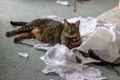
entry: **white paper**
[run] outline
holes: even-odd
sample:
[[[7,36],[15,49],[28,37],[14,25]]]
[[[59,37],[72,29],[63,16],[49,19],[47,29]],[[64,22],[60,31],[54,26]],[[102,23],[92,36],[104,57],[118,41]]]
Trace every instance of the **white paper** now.
[[[69,1],[63,0],[57,0],[56,3],[59,4],[67,6],[69,5],[68,2]]]
[[[29,57],[28,53],[23,52],[19,52],[18,55],[22,57],[26,57],[25,58]]]
[[[50,44],[40,43],[42,44],[38,44],[34,45],[34,48],[37,49],[45,50],[49,50],[52,46],[48,45]]]

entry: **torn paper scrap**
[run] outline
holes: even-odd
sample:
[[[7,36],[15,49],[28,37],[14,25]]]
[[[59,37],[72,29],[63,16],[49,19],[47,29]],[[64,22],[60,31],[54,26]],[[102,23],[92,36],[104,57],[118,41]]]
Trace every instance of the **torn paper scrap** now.
[[[59,4],[63,5],[68,6],[69,4],[67,0],[57,0],[56,3]]]
[[[35,49],[48,50],[53,46],[49,46],[51,45],[46,43],[41,43],[39,44],[35,44],[34,47]]]
[[[23,52],[19,52],[18,55],[22,57],[28,58],[29,57],[28,53]]]

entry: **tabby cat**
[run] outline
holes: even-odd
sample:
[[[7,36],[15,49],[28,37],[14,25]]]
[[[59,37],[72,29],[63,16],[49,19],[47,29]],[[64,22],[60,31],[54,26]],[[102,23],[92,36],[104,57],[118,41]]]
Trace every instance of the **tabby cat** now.
[[[78,21],[75,23],[70,23],[65,19],[64,18],[64,23],[62,23],[58,21],[50,19],[44,18],[46,19],[36,19],[30,22],[15,22],[11,21],[10,24],[14,26],[24,26],[19,28],[18,29],[7,32],[6,31],[6,36],[8,37],[16,35],[15,39],[14,40],[15,44],[16,43],[23,39],[28,38],[35,38],[40,41],[43,42],[48,43],[54,45],[58,43],[64,44],[69,48],[71,49],[72,48],[79,46],[82,42],[81,36],[79,32],[79,27],[80,21]]]

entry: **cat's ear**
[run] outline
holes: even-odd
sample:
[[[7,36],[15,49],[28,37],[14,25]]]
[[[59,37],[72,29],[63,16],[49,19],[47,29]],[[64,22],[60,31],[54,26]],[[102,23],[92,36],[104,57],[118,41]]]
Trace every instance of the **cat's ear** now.
[[[64,20],[64,26],[68,26],[69,23],[68,22],[65,18]]]
[[[80,23],[80,20],[79,20],[75,23],[76,27],[79,27]]]

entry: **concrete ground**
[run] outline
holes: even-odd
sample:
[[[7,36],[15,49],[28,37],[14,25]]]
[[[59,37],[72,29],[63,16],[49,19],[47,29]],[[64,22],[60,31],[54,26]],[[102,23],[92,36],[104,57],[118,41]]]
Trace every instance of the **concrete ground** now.
[[[51,75],[45,75],[45,74],[41,72],[44,68],[45,66],[43,62],[38,58],[43,55],[44,55],[45,52],[43,51],[39,51],[27,46],[19,44],[14,44],[13,42],[13,38],[15,37],[8,38],[5,36],[5,32],[13,29],[13,28],[9,23],[9,21],[13,20],[14,21],[22,20],[23,21],[30,21],[36,18],[47,15],[56,15],[60,17],[69,18],[77,17],[78,16],[87,17],[89,16],[96,17],[113,8],[117,6],[118,4],[118,0],[96,0],[84,1],[84,3],[83,4],[77,3],[77,11],[75,14],[72,10],[71,7],[64,6],[56,4],[56,0],[0,0],[0,80],[48,80],[52,79],[55,80],[60,80],[60,77],[57,75],[49,74]],[[97,67],[102,71],[104,76],[108,77],[109,80],[120,80],[120,79],[114,71],[98,66],[94,66]],[[23,58],[18,55],[19,52],[25,52],[29,54],[29,59]],[[120,73],[120,67],[116,68]],[[36,42],[35,40],[31,42],[34,44]],[[73,0],[69,0],[70,5],[72,1]],[[31,44],[30,40],[26,40],[26,42],[30,42]]]

